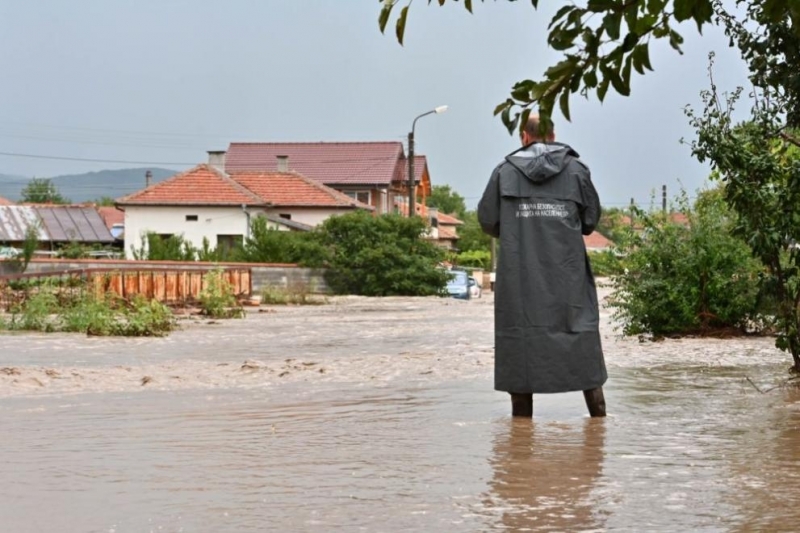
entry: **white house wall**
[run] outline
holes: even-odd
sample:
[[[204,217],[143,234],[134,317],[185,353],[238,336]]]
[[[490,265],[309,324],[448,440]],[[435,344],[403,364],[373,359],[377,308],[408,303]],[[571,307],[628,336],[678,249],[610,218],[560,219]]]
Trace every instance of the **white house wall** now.
[[[247,217],[240,207],[201,207],[125,206],[125,248],[126,258],[133,258],[131,247],[141,248],[141,236],[149,232],[179,235],[196,247],[202,247],[203,238],[207,237],[212,248],[216,246],[218,235],[245,235],[247,228]],[[197,216],[197,221],[187,221],[186,216]]]
[[[289,208],[285,209],[277,208],[269,211],[272,215],[280,216],[282,214],[289,214],[292,221],[299,222],[314,227],[319,225],[331,216],[352,212],[352,209],[322,208]]]
[[[129,206],[125,206],[125,248],[126,258],[133,259],[132,247],[141,248],[141,236],[148,232],[179,235],[199,249],[205,236],[212,247],[216,247],[217,235],[246,235],[247,225],[247,218],[240,207]],[[293,221],[312,226],[317,226],[330,216],[351,212],[353,209],[329,208],[278,208],[269,210],[269,214],[275,215],[288,214]],[[258,209],[248,209],[252,218],[262,211]],[[187,221],[186,216],[197,216],[197,221]],[[271,222],[268,227],[276,227]],[[279,227],[282,231],[288,228]]]

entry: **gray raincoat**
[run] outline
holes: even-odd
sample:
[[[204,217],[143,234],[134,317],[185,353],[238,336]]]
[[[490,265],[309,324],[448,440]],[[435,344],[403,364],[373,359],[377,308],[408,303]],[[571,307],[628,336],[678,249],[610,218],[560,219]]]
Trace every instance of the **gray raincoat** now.
[[[599,198],[590,178],[590,171],[571,147],[560,143],[535,143],[510,154],[494,171],[478,207],[478,217],[484,231],[500,240],[495,289],[495,389],[517,393],[555,393],[590,389],[604,385],[607,376],[599,333],[599,315],[596,288],[582,236],[590,234],[598,223],[600,214]]]

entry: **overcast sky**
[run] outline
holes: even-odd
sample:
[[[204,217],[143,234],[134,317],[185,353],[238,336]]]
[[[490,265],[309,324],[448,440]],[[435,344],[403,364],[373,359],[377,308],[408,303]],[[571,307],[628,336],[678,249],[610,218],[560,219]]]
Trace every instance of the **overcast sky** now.
[[[551,11],[534,11],[528,2],[477,2],[472,16],[457,2],[441,7],[417,1],[410,10],[405,47],[398,45],[391,31],[382,36],[377,27],[379,3],[372,0],[3,0],[0,4],[0,153],[145,162],[178,170],[206,160],[205,150],[226,148],[230,141],[367,141],[404,140],[415,116],[443,103],[451,106],[449,112],[420,119],[416,129],[417,152],[428,156],[433,184],[450,184],[474,207],[495,164],[518,144],[491,112],[516,80],[538,77],[558,56],[546,48],[546,27]],[[572,145],[590,166],[604,206],[625,206],[633,196],[639,204],[649,204],[651,192],[666,184],[671,198],[682,183],[691,195],[704,184],[709,170],[696,163],[679,139],[693,135],[682,110],[686,104],[698,104],[700,90],[707,88],[707,52],[717,51],[717,84],[730,89],[746,82],[744,67],[719,30],[708,30],[701,38],[693,24],[681,26],[686,40],[683,57],[659,42],[650,53],[655,72],[634,80],[632,97],[624,98],[610,91],[605,104],[576,97],[572,104],[572,123],[557,122],[558,139]],[[48,176],[143,165],[41,159],[0,155],[0,174]]]

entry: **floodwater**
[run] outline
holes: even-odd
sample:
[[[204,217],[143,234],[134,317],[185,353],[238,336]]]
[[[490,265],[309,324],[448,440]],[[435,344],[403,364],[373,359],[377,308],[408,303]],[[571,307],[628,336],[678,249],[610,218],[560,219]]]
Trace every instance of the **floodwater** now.
[[[769,390],[787,377],[788,359],[766,339],[703,340],[691,339],[653,343],[616,337],[608,311],[604,313],[603,338],[610,378],[606,388],[610,417],[588,419],[581,393],[535,396],[534,420],[511,419],[508,398],[492,390],[492,295],[473,302],[433,299],[337,299],[327,306],[277,309],[218,324],[187,320],[182,330],[165,339],[99,339],[73,335],[9,335],[0,337],[0,532],[475,531],[794,531],[800,515],[800,391],[791,387]]]

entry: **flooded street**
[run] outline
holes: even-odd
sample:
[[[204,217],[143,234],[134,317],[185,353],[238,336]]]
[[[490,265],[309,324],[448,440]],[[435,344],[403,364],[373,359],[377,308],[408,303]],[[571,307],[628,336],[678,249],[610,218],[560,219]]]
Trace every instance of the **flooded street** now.
[[[492,390],[492,298],[476,300],[342,298],[324,306],[280,308],[214,324],[190,319],[167,339],[109,339],[60,334],[0,335],[0,532],[18,532],[442,531],[794,531],[800,516],[800,391],[781,388],[762,395],[747,379],[766,391],[785,378],[790,358],[774,349],[773,339],[689,339],[652,343],[616,337],[608,310],[603,312],[603,341],[610,378],[606,390],[609,418],[588,419],[581,393],[534,396],[534,420],[511,419],[508,396]]]

